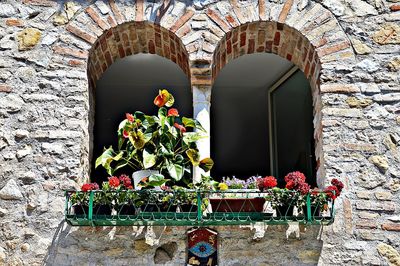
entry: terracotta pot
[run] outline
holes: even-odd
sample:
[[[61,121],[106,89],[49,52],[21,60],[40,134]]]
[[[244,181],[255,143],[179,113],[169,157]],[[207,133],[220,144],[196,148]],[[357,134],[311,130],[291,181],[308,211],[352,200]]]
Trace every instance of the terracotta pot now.
[[[222,199],[210,199],[210,201],[212,208],[213,212],[262,212],[263,210],[263,206],[265,202],[264,198],[226,198]]]

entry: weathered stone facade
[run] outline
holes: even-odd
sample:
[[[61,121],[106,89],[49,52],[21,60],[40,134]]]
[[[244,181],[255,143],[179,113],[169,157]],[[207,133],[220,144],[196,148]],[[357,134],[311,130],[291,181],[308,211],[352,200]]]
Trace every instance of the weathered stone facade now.
[[[183,265],[185,256],[185,228],[168,228],[155,246],[146,245],[138,228],[71,228],[63,223],[63,189],[77,188],[88,176],[94,83],[106,69],[119,58],[138,53],[154,53],[176,62],[191,79],[195,115],[209,130],[209,117],[202,110],[209,108],[213,80],[221,68],[232,59],[245,54],[259,52],[275,53],[295,63],[309,78],[313,90],[316,151],[319,166],[318,183],[321,187],[334,176],[346,183],[345,193],[337,203],[337,216],[334,224],[324,228],[309,228],[301,233],[301,240],[286,239],[284,227],[269,226],[262,240],[253,240],[249,229],[230,228],[216,228],[220,233],[220,265],[362,265],[400,265],[400,155],[399,151],[400,99],[400,4],[398,0],[279,0],[217,1],[213,0],[177,1],[92,1],[8,0],[0,2],[0,124],[0,265],[142,265],[167,262],[171,265]],[[209,154],[209,140],[202,140],[201,153]],[[160,236],[161,228],[156,228],[156,236]]]

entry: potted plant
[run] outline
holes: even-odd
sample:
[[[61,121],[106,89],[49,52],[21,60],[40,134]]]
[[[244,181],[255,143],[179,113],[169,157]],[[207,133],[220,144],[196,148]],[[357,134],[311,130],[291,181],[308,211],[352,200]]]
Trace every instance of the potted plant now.
[[[136,202],[138,198],[137,194],[133,190],[132,182],[128,175],[123,174],[118,177],[119,182],[119,186],[118,186],[114,188],[116,192],[115,194],[114,201],[114,208],[118,215],[135,215],[136,213],[136,209],[135,202]]]
[[[98,184],[96,183],[86,183],[81,186],[81,191],[77,191],[71,194],[70,199],[70,200],[74,214],[78,216],[82,216],[87,217],[87,216],[89,212],[89,192],[93,190],[98,190],[99,188]]]
[[[204,137],[205,131],[199,122],[194,119],[179,116],[178,110],[172,107],[174,103],[174,97],[165,89],[160,91],[153,103],[159,107],[157,115],[147,115],[137,110],[134,114],[126,114],[126,118],[120,124],[118,130],[118,146],[116,150],[112,147],[107,148],[96,160],[96,167],[102,165],[110,175],[119,169],[126,167],[130,167],[135,171],[147,171],[134,174],[134,183],[136,190],[138,184],[144,177],[148,178],[147,182],[157,183],[159,187],[167,182],[171,186],[182,180],[190,184],[190,174],[192,166],[198,166],[207,172],[211,169],[213,162],[210,158],[201,159],[195,142]]]
[[[210,197],[210,202],[214,213],[215,212],[262,212],[265,201],[265,198],[259,196],[255,189],[257,185],[257,177],[252,177],[247,180],[243,180],[233,177],[231,178],[223,178],[223,182],[219,183],[218,187],[221,192],[221,196],[217,197]]]

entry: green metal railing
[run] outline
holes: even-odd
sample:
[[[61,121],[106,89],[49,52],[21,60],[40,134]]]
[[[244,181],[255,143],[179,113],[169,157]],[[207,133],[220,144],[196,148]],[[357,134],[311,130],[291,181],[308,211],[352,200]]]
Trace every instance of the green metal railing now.
[[[108,192],[98,191],[82,192],[66,191],[65,218],[68,223],[73,226],[125,226],[142,225],[165,226],[200,226],[223,225],[246,225],[261,222],[268,224],[287,224],[291,222],[307,225],[328,225],[334,222],[334,201],[330,201],[324,205],[312,203],[311,194],[303,195],[299,204],[299,194],[294,191],[287,192],[285,203],[278,206],[271,206],[271,192],[262,192],[255,190],[247,190],[209,191],[189,190],[181,191],[131,190],[129,191],[112,191]]]

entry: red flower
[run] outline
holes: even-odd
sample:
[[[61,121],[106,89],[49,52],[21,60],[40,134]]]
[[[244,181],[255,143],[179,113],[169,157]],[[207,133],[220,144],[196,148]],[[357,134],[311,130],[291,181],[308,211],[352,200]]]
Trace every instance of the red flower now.
[[[285,182],[289,182],[290,179],[296,183],[301,183],[306,181],[306,178],[304,174],[298,171],[294,171],[296,172],[292,172],[286,175],[284,179],[285,179]]]
[[[327,186],[329,187],[325,188],[324,192],[326,193],[328,197],[334,200],[340,195],[340,193],[337,187],[332,185],[333,186]]]
[[[297,189],[300,193],[304,195],[307,194],[310,190],[310,185],[309,185],[305,182],[299,184]]]
[[[174,123],[174,127],[175,127],[181,131],[182,133],[186,132],[186,128],[184,126],[177,124],[179,123]]]
[[[167,90],[160,90],[159,94],[158,94],[154,100],[154,104],[159,107],[161,108],[162,107],[166,104],[169,98],[169,94]]]
[[[295,182],[291,180],[288,182],[287,182],[285,187],[290,190],[294,188],[295,186]]]
[[[93,190],[98,190],[99,188],[98,184],[96,183],[85,183],[87,184],[83,184],[81,188],[81,191],[85,192]]]
[[[134,116],[132,114],[126,113],[126,119],[130,122],[134,122]]]
[[[331,183],[334,187],[335,185],[340,193],[344,187],[344,184],[340,181],[337,179],[335,178],[331,180]]]
[[[91,184],[83,184],[81,188],[81,191],[86,192],[91,190],[92,188]]]
[[[109,178],[109,185],[112,187],[117,188],[120,184],[120,180],[117,178],[119,177],[113,176]]]
[[[175,117],[179,116],[178,110],[176,108],[172,108],[168,110],[167,116],[175,116]]]
[[[129,138],[129,132],[125,130],[123,130],[123,137],[125,138]]]
[[[277,181],[275,177],[271,176],[267,176],[263,178],[263,184],[264,188],[272,188],[276,186],[277,186]]]

